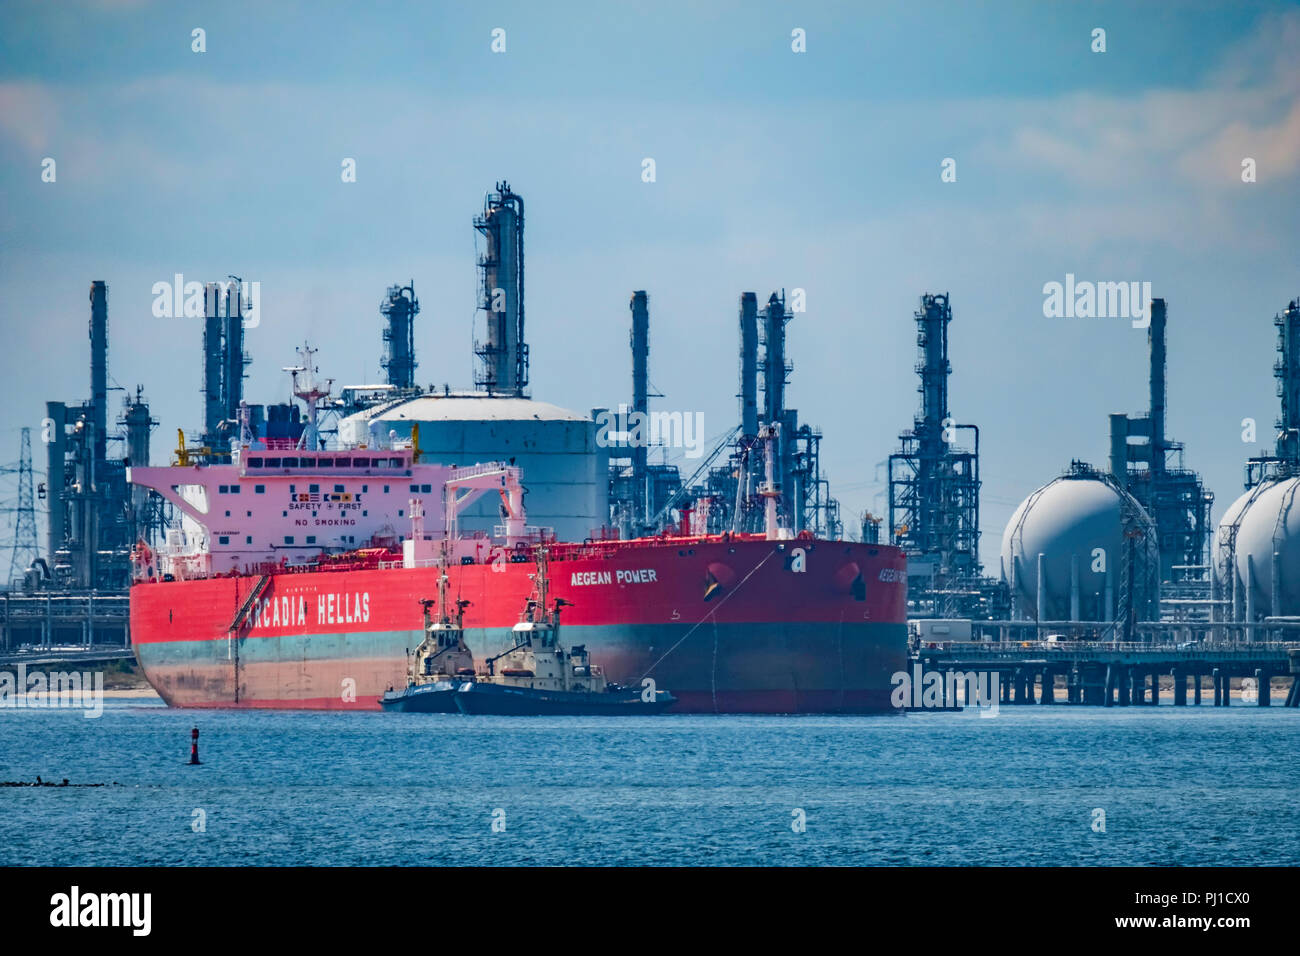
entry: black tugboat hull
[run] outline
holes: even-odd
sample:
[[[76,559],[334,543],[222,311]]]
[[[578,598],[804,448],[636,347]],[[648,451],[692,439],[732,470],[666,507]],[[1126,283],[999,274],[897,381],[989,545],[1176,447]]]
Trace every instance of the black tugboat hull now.
[[[447,681],[440,681],[435,683],[408,687],[401,691],[388,691],[380,699],[380,705],[386,711],[412,713],[460,713],[455,700],[459,683]]]
[[[644,702],[639,691],[634,689],[602,693],[549,691],[505,686],[484,682],[465,682],[454,695],[455,703],[462,713],[476,715],[525,716],[590,716],[651,715],[661,713],[676,703],[676,698],[667,692],[659,691],[654,701]]]

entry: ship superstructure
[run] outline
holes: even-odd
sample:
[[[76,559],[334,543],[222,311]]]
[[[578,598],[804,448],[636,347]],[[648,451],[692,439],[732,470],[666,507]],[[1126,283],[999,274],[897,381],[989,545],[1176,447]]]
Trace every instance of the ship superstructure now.
[[[169,531],[166,546],[156,551],[156,574],[185,579],[310,563],[323,556],[376,547],[394,547],[407,540],[422,561],[431,559],[433,536],[421,533],[419,540],[402,530],[427,517],[438,526],[455,526],[458,509],[482,492],[498,488],[507,514],[501,544],[511,548],[527,538],[545,534],[541,528],[525,529],[519,469],[491,464],[461,468],[417,462],[415,448],[405,446],[310,452],[294,448],[246,447],[234,451],[231,465],[203,465],[128,469],[129,481],[155,490],[187,519],[180,528]],[[492,545],[488,536],[457,537],[452,558],[481,557]],[[444,491],[455,491],[450,507],[443,506]]]
[[[168,467],[128,467],[127,481],[154,491],[183,516],[179,526],[169,530],[164,545],[156,551],[142,548],[136,554],[136,578],[158,575],[173,581],[310,564],[328,556],[366,549],[405,546],[417,561],[432,560],[435,536],[450,544],[450,559],[479,559],[491,546],[487,534],[460,536],[457,521],[462,509],[486,490],[501,491],[502,543],[509,548],[545,536],[546,529],[525,528],[520,469],[493,463],[462,467],[420,463],[418,427],[405,439],[392,438],[383,445],[355,444],[326,449],[318,424],[320,406],[330,397],[330,382],[318,383],[312,361],[315,350],[306,345],[299,352],[304,364],[284,368],[293,376],[293,392],[306,406],[307,419],[297,438],[254,436],[245,405],[241,410],[239,439],[232,441],[228,456],[190,456],[182,435],[175,465]],[[426,517],[445,533],[436,536],[425,532]]]

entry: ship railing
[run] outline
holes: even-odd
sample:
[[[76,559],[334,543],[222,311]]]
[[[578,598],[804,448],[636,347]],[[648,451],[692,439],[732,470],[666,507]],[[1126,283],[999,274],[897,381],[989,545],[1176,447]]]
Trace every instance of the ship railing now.
[[[689,549],[698,545],[767,540],[762,533],[734,533],[726,536],[717,534],[703,535],[694,535],[686,537],[669,536],[629,539],[590,539],[584,542],[558,543],[549,546],[549,556],[554,560],[571,560],[597,558],[604,558],[627,552],[630,546],[636,549],[662,548],[667,549]]]
[[[549,534],[550,529],[531,526],[529,530],[543,531],[539,538],[521,542],[523,552],[542,546],[547,548],[549,558],[554,561],[606,559],[627,551],[630,544],[636,548],[688,549],[697,545],[725,543],[729,541],[763,541],[766,537],[760,533],[631,539],[594,539],[583,542],[556,542]],[[215,573],[204,567],[184,566],[176,578],[191,580],[240,574],[254,576],[265,574],[276,575],[400,568],[404,566],[404,558],[392,548],[374,548],[301,563],[261,562],[246,565],[238,572]],[[494,546],[478,563],[489,563],[499,555],[498,546]],[[437,564],[437,557],[418,560],[415,567],[429,567]],[[466,540],[483,540],[487,535],[477,530],[471,535],[464,536]],[[996,642],[980,642],[971,646],[977,647]],[[426,540],[435,540],[440,536],[426,535]]]
[[[539,526],[525,525],[521,538],[533,543],[544,543],[554,539],[554,528],[547,526]],[[504,539],[508,537],[508,530],[506,525],[494,525],[493,530],[493,536],[498,539]]]
[[[244,573],[251,575],[274,575],[367,570],[372,570],[392,562],[388,557],[395,553],[388,549],[366,549],[370,553],[362,552],[355,552],[315,561],[290,564],[274,562],[260,562],[246,567]],[[400,566],[402,560],[398,558],[395,563]]]
[[[383,560],[379,561],[376,567],[380,570],[388,570],[406,567],[423,568],[439,566],[440,558],[435,557],[433,558],[417,559],[409,565],[401,558],[390,560]]]
[[[507,467],[498,461],[454,468],[449,475],[449,480],[456,480],[474,477],[484,474],[500,471]]]
[[[629,542],[615,539],[580,542],[554,542],[552,529],[545,527],[527,526],[528,540],[521,542],[525,548],[546,545],[550,559],[555,561],[603,559],[626,552]],[[637,548],[689,548],[699,544],[739,541],[765,540],[764,534],[735,534],[726,539],[720,535],[697,536],[686,538],[669,537],[661,538],[631,539]],[[379,561],[378,568],[385,569],[404,567],[403,558],[385,559]],[[418,559],[414,567],[429,567],[438,564],[438,558]],[[496,554],[484,556],[484,563],[490,563]],[[486,536],[477,531],[472,537],[480,539]],[[433,540],[438,536],[426,535],[426,539]]]
[[[1266,641],[1219,644],[1208,642],[1158,642],[1088,641],[1054,641],[1009,639],[1005,641],[936,641],[921,639],[913,641],[917,650],[974,653],[990,657],[1022,657],[1025,650],[1075,652],[1084,651],[1108,653],[1155,652],[1177,652],[1190,655],[1207,652],[1241,651],[1246,652],[1285,650],[1296,646],[1297,642]]]

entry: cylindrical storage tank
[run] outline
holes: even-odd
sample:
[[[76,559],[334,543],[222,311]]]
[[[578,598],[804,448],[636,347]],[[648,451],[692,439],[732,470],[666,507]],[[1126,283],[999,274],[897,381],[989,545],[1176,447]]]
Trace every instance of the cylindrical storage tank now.
[[[1114,621],[1120,600],[1124,564],[1123,549],[1129,544],[1123,530],[1123,512],[1125,501],[1134,511],[1141,535],[1134,538],[1135,580],[1143,582],[1158,560],[1157,539],[1153,521],[1133,498],[1095,472],[1078,471],[1058,478],[1035,491],[1018,506],[1004,530],[1001,553],[1001,577],[1011,585],[1013,605],[1024,619],[1037,619],[1040,597],[1045,606],[1042,620]],[[1151,587],[1137,589],[1148,595],[1138,609],[1138,620],[1151,618]],[[1042,594],[1039,587],[1039,555],[1043,571]]]
[[[1216,533],[1216,542],[1229,540],[1231,525],[1236,524],[1235,546],[1230,563],[1230,573],[1235,576],[1235,585],[1242,597],[1241,603],[1252,612],[1256,620],[1264,617],[1300,615],[1300,478],[1286,478],[1257,488],[1240,499],[1227,512]]]
[[[386,446],[394,432],[400,440],[410,439],[413,424],[418,424],[422,463],[465,466],[494,461],[511,462],[522,469],[528,525],[553,528],[560,541],[581,541],[608,523],[608,449],[597,444],[597,426],[591,417],[540,401],[475,392],[427,395],[361,412],[340,421],[339,436],[344,443],[366,442],[374,446]],[[498,497],[484,494],[459,516],[461,530],[489,532],[501,522]]]

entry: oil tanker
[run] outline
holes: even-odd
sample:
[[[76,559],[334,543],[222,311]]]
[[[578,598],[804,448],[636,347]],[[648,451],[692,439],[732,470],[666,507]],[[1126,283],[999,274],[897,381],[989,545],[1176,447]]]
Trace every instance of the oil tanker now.
[[[269,441],[233,447],[230,462],[130,468],[129,481],[156,491],[183,515],[158,550],[137,544],[130,604],[131,640],[143,673],[170,706],[378,710],[382,693],[406,680],[408,656],[423,639],[426,610],[445,562],[456,601],[468,601],[463,618],[466,641],[477,660],[504,650],[532,583],[537,548],[548,549],[552,594],[567,601],[566,631],[614,681],[635,685],[647,677],[679,699],[674,712],[787,713],[856,713],[889,711],[890,675],[905,668],[905,554],[892,546],[817,539],[768,524],[763,533],[708,535],[673,533],[647,538],[564,543],[526,522],[520,468],[498,463],[457,467],[420,462],[417,436],[389,447],[310,451]],[[488,532],[459,533],[457,517],[474,497],[499,494],[504,524]],[[356,548],[327,552],[310,532],[327,528]]]

